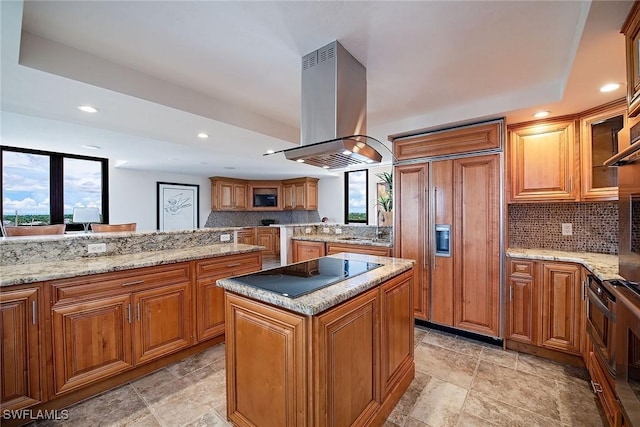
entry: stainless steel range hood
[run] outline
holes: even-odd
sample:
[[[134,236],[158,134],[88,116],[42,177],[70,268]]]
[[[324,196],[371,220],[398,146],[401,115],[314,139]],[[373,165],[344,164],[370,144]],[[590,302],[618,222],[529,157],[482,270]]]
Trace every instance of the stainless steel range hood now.
[[[302,78],[301,147],[283,150],[287,159],[325,168],[342,168],[354,165],[379,163],[383,157],[369,144],[376,143],[383,145],[379,141],[366,135],[366,69],[339,42],[335,41],[302,57]]]

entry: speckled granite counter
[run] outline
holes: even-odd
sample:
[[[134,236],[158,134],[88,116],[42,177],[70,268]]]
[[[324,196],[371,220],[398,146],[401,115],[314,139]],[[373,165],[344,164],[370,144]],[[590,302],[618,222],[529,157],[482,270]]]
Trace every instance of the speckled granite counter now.
[[[618,257],[613,255],[585,252],[572,252],[544,249],[510,248],[506,250],[507,257],[540,260],[570,262],[582,264],[601,280],[605,280],[622,279],[618,274]]]
[[[351,237],[339,237],[335,235],[295,235],[290,239],[294,240],[324,242],[346,244],[352,244],[372,246],[385,247],[391,248],[393,245],[390,241],[369,239],[364,237],[360,238],[355,236]]]
[[[307,315],[315,315],[332,307],[412,268],[414,263],[412,260],[347,253],[333,254],[332,258],[356,260],[360,260],[383,264],[383,266],[311,293],[295,298],[288,298],[275,293],[242,284],[232,279],[221,279],[217,281],[218,286],[232,292],[296,312]]]
[[[0,287],[57,279],[101,273],[187,261],[258,251],[264,249],[263,247],[243,244],[214,244],[206,246],[166,250],[148,251],[118,255],[84,258],[54,262],[55,261],[15,265],[8,265],[0,266]]]

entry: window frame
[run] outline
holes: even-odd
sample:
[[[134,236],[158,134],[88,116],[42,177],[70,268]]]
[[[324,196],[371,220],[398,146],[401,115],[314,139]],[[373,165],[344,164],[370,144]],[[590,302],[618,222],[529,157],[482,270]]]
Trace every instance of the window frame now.
[[[369,198],[369,173],[368,169],[361,169],[357,170],[344,171],[344,224],[368,224],[369,222],[368,214],[369,214],[368,204]],[[365,220],[349,220],[349,174],[358,172],[365,172]]]
[[[64,224],[64,158],[94,161],[100,162],[101,166],[101,207],[102,221],[105,225],[109,223],[108,158],[103,158],[70,154],[23,148],[0,145],[0,220],[4,220],[4,185],[3,176],[4,166],[3,164],[5,151],[47,156],[49,157],[49,166],[50,180],[49,184],[50,198],[50,224]],[[78,231],[83,230],[83,224],[68,223],[66,229],[70,231]]]

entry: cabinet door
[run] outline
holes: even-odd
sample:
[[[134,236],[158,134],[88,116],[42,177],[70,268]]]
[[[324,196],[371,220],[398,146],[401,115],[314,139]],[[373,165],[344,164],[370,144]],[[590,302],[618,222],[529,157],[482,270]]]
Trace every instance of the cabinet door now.
[[[570,201],[578,199],[577,164],[577,157],[574,153],[575,138],[573,120],[554,124],[514,129],[510,131],[510,157],[509,162],[511,186],[510,184],[510,202],[532,201]]]
[[[216,285],[216,280],[221,277],[215,278],[209,278],[197,281],[197,299],[198,303],[197,310],[197,340],[201,341],[215,337],[224,333],[224,290]]]
[[[343,426],[362,425],[379,407],[381,400],[379,383],[380,379],[379,304],[378,289],[373,289],[318,316],[313,318],[313,328],[314,342],[317,356],[313,361],[313,372],[318,374],[315,380],[314,389],[325,391],[316,395],[318,403],[313,424],[319,426]]]
[[[87,385],[95,381],[124,371],[132,367],[131,307],[129,294],[67,305],[52,308],[52,330],[55,393],[61,393]]]
[[[310,210],[318,210],[318,187],[317,182],[308,182],[306,185],[305,209]]]
[[[226,340],[227,388],[227,416],[234,425],[252,425],[251,421],[269,427],[303,426],[307,425],[307,376],[308,368],[306,332],[308,325],[305,317],[237,295],[226,293],[225,299],[227,331]]]
[[[580,293],[581,297],[580,302],[580,312],[581,316],[580,327],[580,344],[583,360],[586,366],[588,366],[592,343],[589,335],[586,331],[587,317],[587,306],[588,272],[585,268],[580,268]]]
[[[619,151],[617,134],[626,124],[626,102],[622,100],[613,104],[608,104],[587,114],[581,121],[580,145],[581,155],[581,199],[591,201],[617,200],[618,196],[617,185],[617,168],[602,166],[603,162]]]
[[[368,255],[381,256],[391,256],[391,248],[380,247],[374,246],[365,245],[333,243],[326,243],[327,255],[331,255],[342,252],[352,253],[356,253]]]
[[[143,291],[134,294],[133,301],[135,309],[135,364],[151,360],[189,346],[191,342],[192,319],[190,283],[181,283]]]
[[[293,256],[293,262],[299,262],[317,258],[325,256],[325,242],[319,242],[301,241],[295,240],[292,242]]]
[[[305,183],[297,183],[294,187],[293,209],[306,209],[306,187]]]
[[[536,335],[537,322],[536,297],[536,285],[533,277],[524,277],[516,275],[511,275],[508,280],[508,288],[507,286],[508,297],[506,319],[506,338],[532,345],[536,345],[537,336]]]
[[[275,240],[275,236],[271,229],[263,229],[259,228],[257,234],[257,246],[263,246],[267,249],[263,250],[263,255],[275,255],[276,253]]]
[[[1,401],[3,410],[15,410],[29,407],[42,401],[41,362],[39,330],[42,326],[39,305],[40,287],[26,289],[3,291],[0,295],[0,351],[2,359],[1,370]]]
[[[430,315],[431,321],[450,326],[454,326],[454,259],[455,253],[454,249],[457,243],[453,238],[455,227],[453,216],[454,207],[453,188],[453,160],[433,162],[431,166],[431,184],[433,221],[430,225],[430,233],[435,233],[435,225],[446,225],[450,227],[450,256],[436,256],[431,253],[431,257],[430,304]]]
[[[497,154],[459,159],[454,161],[454,185],[453,189],[454,211],[454,224],[452,228],[454,265],[454,310],[456,327],[487,335],[498,336],[500,332],[500,213],[500,158]]]
[[[238,230],[237,233],[237,243],[239,243],[251,245],[256,245],[256,229],[254,228],[247,228],[249,229]]]
[[[283,209],[290,210],[294,209],[295,191],[295,185],[291,184],[283,184]]]
[[[241,210],[247,210],[247,184],[233,184],[233,201],[234,201],[233,205],[234,209]]]
[[[581,299],[580,290],[580,267],[576,265],[563,263],[543,263],[542,268],[542,323],[541,346],[580,355],[580,334],[581,316],[580,303]]]
[[[392,390],[408,369],[413,369],[414,332],[413,305],[412,298],[413,274],[408,272],[389,281],[381,286],[380,291],[381,335],[381,379],[383,399]]]
[[[413,296],[414,312],[415,317],[428,321],[428,260],[426,256],[428,252],[428,242],[426,234],[427,216],[427,208],[429,201],[429,195],[427,191],[429,166],[427,163],[420,165],[411,165],[395,166],[394,171],[394,183],[396,192],[394,234],[394,256],[404,258],[417,260],[414,266]]]
[[[219,205],[217,207],[218,209],[223,210],[230,210],[235,208],[235,189],[234,191],[235,184],[231,182],[220,182],[216,184],[218,188]]]

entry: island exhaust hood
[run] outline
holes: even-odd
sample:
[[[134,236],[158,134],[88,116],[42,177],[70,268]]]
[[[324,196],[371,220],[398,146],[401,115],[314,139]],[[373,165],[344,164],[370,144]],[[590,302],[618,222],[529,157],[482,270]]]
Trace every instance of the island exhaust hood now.
[[[379,141],[366,135],[366,69],[339,42],[335,41],[304,56],[302,60],[301,146],[291,149],[283,150],[287,159],[330,169],[342,168],[355,165],[379,163],[383,157],[369,144],[374,143],[382,145]]]

